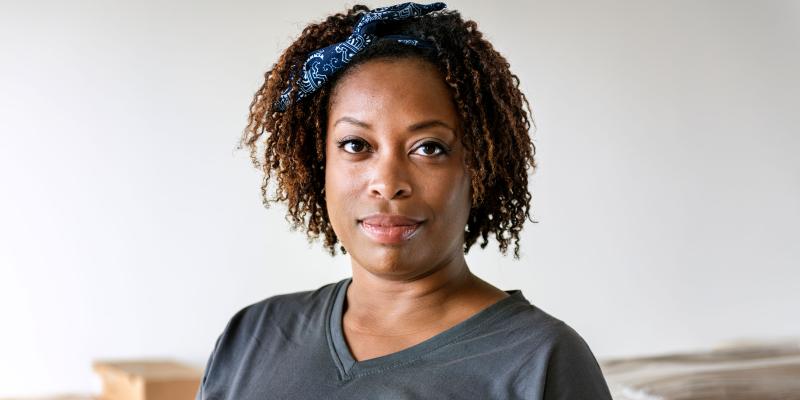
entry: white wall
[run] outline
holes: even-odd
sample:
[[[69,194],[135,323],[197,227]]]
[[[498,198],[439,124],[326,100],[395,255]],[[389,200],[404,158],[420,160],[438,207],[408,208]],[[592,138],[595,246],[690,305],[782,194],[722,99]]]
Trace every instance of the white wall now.
[[[349,261],[325,255],[319,244],[309,247],[302,233],[289,233],[281,206],[265,210],[260,203],[260,177],[243,152],[233,150],[245,122],[249,102],[266,69],[307,22],[343,9],[344,3],[319,0],[314,2],[267,2],[46,1],[6,2],[0,11],[0,396],[96,391],[97,382],[89,368],[94,358],[167,356],[202,367],[227,319],[241,307],[276,293],[311,289],[349,275]],[[796,1],[709,1],[503,2],[501,7],[487,2],[450,0],[449,6],[478,21],[483,32],[510,61],[532,103],[539,128],[535,135],[540,167],[532,183],[537,224],[526,227],[522,261],[499,257],[497,250],[475,251],[467,258],[474,271],[503,289],[520,289],[536,304],[581,332],[599,358],[705,348],[730,339],[800,336],[800,245],[800,136],[800,7]]]

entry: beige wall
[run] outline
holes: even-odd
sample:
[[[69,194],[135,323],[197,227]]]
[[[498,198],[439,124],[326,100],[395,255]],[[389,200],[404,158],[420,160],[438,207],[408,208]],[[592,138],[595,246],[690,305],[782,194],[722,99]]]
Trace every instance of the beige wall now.
[[[265,2],[48,1],[8,2],[0,8],[0,260],[0,397],[97,389],[89,364],[95,358],[166,356],[203,366],[216,338],[231,315],[240,308],[275,293],[311,289],[349,275],[347,259],[331,259],[316,245],[310,248],[300,233],[289,233],[280,207],[264,210],[259,200],[259,177],[244,153],[232,151],[262,74],[305,23],[343,8],[342,2]],[[475,21],[511,63],[533,105],[538,131],[535,135],[540,167],[532,183],[537,224],[526,227],[521,261],[500,257],[495,249],[473,252],[467,260],[477,273],[503,289],[521,289],[532,302],[576,328],[600,358],[701,348],[735,338],[768,338],[800,335],[800,245],[800,134],[800,47],[798,2],[791,1],[632,1],[516,2],[450,1],[449,5]]]

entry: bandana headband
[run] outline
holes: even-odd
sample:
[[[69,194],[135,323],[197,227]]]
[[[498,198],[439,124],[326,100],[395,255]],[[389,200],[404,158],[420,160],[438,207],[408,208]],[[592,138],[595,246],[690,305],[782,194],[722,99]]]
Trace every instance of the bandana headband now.
[[[352,33],[345,41],[333,44],[310,53],[302,68],[302,75],[296,100],[300,100],[316,91],[329,80],[331,76],[346,66],[355,55],[363,50],[378,38],[375,32],[377,25],[386,21],[399,21],[408,19],[444,9],[446,4],[439,2],[426,5],[409,2],[392,6],[375,9],[362,15],[355,26]],[[417,38],[400,35],[386,35],[381,38],[417,47],[428,48],[434,47],[433,43]],[[282,112],[286,110],[289,104],[292,87],[291,82],[288,88],[284,90],[275,105],[278,111]]]

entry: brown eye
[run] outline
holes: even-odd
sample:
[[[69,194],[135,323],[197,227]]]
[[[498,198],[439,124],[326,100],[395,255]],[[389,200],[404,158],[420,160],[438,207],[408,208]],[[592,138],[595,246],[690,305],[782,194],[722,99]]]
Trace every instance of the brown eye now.
[[[336,147],[343,148],[345,152],[355,154],[360,153],[369,146],[363,140],[357,139],[347,139],[338,142]]]
[[[414,151],[418,154],[426,156],[436,156],[446,154],[446,150],[443,146],[438,143],[434,142],[426,142],[421,145]]]

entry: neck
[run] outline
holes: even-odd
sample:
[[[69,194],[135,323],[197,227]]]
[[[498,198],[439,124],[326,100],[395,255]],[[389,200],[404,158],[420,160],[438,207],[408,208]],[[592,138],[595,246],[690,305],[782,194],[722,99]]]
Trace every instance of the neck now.
[[[421,327],[430,326],[438,321],[456,301],[476,287],[477,279],[469,270],[464,257],[460,255],[429,272],[417,276],[400,278],[375,275],[353,261],[353,278],[347,293],[347,305],[346,312],[353,328],[364,332],[375,333],[393,333],[399,335],[416,331]]]

